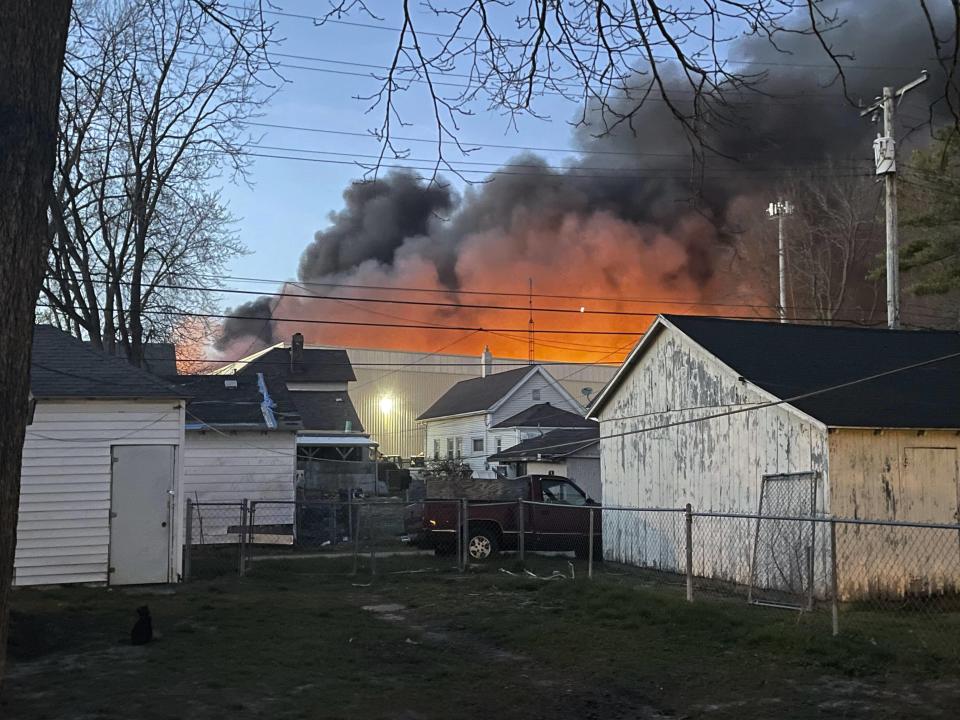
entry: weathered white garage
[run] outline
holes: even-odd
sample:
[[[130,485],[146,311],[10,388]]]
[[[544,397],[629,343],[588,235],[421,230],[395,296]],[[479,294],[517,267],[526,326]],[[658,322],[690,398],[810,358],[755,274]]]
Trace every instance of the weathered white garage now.
[[[32,424],[28,426],[24,446],[14,584],[104,583],[115,584],[161,583],[176,581],[181,572],[182,516],[182,450],[184,427],[184,403],[181,391],[122,360],[96,350],[52,326],[42,325],[35,327],[30,387],[37,402]]]
[[[814,482],[815,494],[790,514],[824,513],[839,517],[949,524],[958,522],[960,420],[960,334],[799,325],[681,316],[660,316],[593,404],[589,414],[600,421],[601,467],[604,503],[613,506],[678,508],[690,503],[696,511],[758,513],[763,476],[788,475],[779,484]],[[925,556],[921,547],[906,552],[913,536],[903,529],[869,531],[853,526],[839,528],[843,592],[847,595],[878,591],[903,592],[917,577],[928,589],[959,581],[956,559],[960,558],[960,532],[948,549],[931,543]],[[753,524],[718,520],[702,538],[698,572],[743,582],[750,565]],[[682,534],[638,525],[635,532],[604,532],[605,555],[631,562],[680,567]],[[812,550],[824,554],[827,546],[818,540]],[[939,556],[952,558],[948,567]]]

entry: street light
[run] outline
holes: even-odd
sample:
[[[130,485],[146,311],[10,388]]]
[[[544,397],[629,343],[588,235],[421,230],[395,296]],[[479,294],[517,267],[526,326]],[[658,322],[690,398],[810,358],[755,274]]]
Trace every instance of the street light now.
[[[779,316],[781,324],[786,322],[786,277],[785,254],[784,225],[784,218],[794,212],[794,207],[789,201],[779,200],[769,204],[766,212],[770,218],[778,220],[778,254],[779,276]]]

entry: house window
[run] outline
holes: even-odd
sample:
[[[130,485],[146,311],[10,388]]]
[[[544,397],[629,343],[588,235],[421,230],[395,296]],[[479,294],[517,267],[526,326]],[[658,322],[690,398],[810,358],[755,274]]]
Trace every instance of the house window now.
[[[453,438],[446,438],[446,455],[447,459],[452,460],[454,457],[454,451]]]
[[[462,438],[458,436],[455,440],[455,455],[457,459],[462,458]]]
[[[484,438],[474,438],[472,441],[472,451],[475,453],[482,453],[484,450]]]
[[[440,459],[440,439],[436,437],[433,441],[433,457],[436,461]]]
[[[532,392],[532,400],[538,403],[541,399],[541,391],[538,389],[534,389]]]
[[[498,453],[499,454],[502,450],[502,437],[497,437],[496,440],[496,453]]]

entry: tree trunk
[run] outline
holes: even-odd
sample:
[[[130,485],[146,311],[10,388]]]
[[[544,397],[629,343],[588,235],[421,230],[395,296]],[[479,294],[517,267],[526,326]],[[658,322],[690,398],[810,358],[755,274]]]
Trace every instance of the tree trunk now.
[[[4,0],[0,5],[0,309],[0,461],[0,678],[2,682],[6,649],[8,608],[13,571],[20,484],[20,469],[25,428],[35,307],[45,268],[48,239],[47,206],[54,171],[61,73],[72,0]]]

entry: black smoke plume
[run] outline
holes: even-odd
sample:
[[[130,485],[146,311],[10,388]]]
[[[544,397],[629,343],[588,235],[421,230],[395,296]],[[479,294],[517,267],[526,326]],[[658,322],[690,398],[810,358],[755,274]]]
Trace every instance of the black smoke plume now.
[[[783,33],[773,46],[766,38],[748,37],[730,46],[728,61],[744,73],[763,73],[757,80],[758,92],[739,91],[728,95],[729,105],[719,109],[706,136],[711,149],[703,167],[691,169],[690,142],[664,103],[651,99],[634,118],[631,130],[624,125],[604,134],[598,124],[577,130],[577,144],[584,150],[603,150],[604,155],[587,154],[560,171],[532,154],[512,159],[513,172],[494,176],[489,183],[467,188],[461,198],[442,186],[425,186],[408,173],[394,172],[374,182],[352,185],[344,193],[344,210],[330,214],[331,226],[317,233],[300,258],[298,274],[301,281],[349,281],[371,271],[387,277],[402,268],[427,266],[441,286],[455,292],[463,283],[462,255],[485,238],[511,237],[513,256],[497,244],[502,271],[537,260],[528,246],[532,232],[558,232],[572,220],[604,217],[638,229],[618,242],[651,245],[660,232],[673,238],[685,254],[683,262],[664,271],[660,280],[665,286],[687,280],[706,288],[714,279],[725,247],[735,241],[727,217],[734,200],[741,197],[770,198],[780,177],[793,170],[814,169],[867,176],[873,171],[871,141],[877,130],[845,97],[836,70],[815,37]],[[835,54],[853,56],[844,60],[847,96],[870,104],[885,85],[898,86],[916,77],[922,69],[935,70],[930,32],[918,4],[899,0],[825,2],[823,10],[837,9],[845,22],[825,36]],[[934,77],[900,104],[901,154],[930,134],[923,122],[939,117],[935,102],[943,88],[943,77]],[[265,343],[274,335],[262,322],[238,320],[225,322],[219,348],[244,335]],[[616,291],[628,279],[614,254],[608,262],[599,257],[590,272]],[[262,299],[235,309],[235,314],[265,317],[271,304]]]

